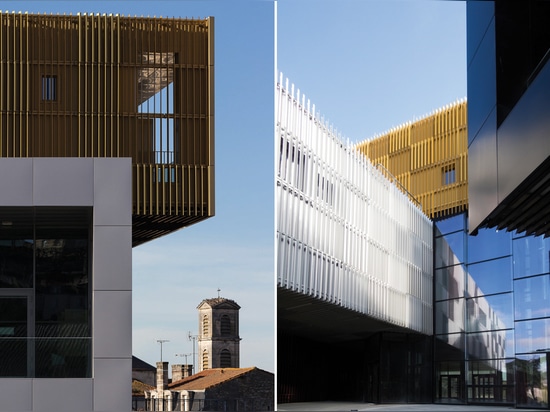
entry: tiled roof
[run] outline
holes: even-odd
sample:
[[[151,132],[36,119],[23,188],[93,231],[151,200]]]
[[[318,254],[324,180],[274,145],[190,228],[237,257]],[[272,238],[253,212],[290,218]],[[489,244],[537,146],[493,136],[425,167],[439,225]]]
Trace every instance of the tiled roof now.
[[[250,367],[248,368],[220,368],[208,369],[170,384],[168,386],[169,389],[184,390],[199,390],[206,389],[225,382],[243,375],[257,369],[256,367]]]
[[[155,390],[156,388],[152,386],[135,379],[133,379],[132,382],[132,394],[135,395],[144,395],[144,391],[149,390]]]

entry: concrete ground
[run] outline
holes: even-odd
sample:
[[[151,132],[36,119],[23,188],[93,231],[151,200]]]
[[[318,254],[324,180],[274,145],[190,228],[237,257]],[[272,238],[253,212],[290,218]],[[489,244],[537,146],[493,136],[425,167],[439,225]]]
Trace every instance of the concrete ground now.
[[[328,402],[314,402],[294,403],[278,404],[276,410],[279,411],[325,411],[338,412],[361,411],[381,411],[385,412],[406,411],[455,411],[482,412],[511,411],[516,410],[520,412],[533,411],[540,411],[540,409],[516,409],[510,406],[488,406],[466,405],[430,404],[377,404],[365,403],[343,402]]]

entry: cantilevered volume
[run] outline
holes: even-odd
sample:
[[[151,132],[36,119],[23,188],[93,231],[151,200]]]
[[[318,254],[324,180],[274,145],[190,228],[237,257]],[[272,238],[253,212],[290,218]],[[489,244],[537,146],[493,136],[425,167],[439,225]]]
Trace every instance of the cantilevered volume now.
[[[133,246],[137,245],[183,227],[200,221],[214,214],[214,87],[213,18],[198,20],[172,18],[135,18],[104,14],[44,15],[0,13],[0,157],[131,157],[133,173]]]
[[[362,154],[351,145],[344,143],[328,125],[319,120],[318,114],[311,110],[309,101],[290,90],[279,82],[276,92],[277,100],[276,110],[278,146],[277,185],[277,277],[280,290],[278,306],[292,311],[292,307],[302,304],[314,305],[323,302],[398,326],[429,334],[432,330],[432,224],[428,217],[393,184]]]

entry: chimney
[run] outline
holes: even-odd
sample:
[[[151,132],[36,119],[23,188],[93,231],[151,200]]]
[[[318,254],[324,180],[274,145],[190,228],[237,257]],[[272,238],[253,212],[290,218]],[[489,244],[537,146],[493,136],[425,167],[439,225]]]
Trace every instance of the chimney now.
[[[174,382],[183,379],[184,375],[184,365],[180,364],[174,364],[176,365],[172,365],[172,382]]]
[[[165,390],[168,384],[168,362],[157,362],[156,364],[157,368],[156,379],[157,387],[157,391],[161,391]]]
[[[192,375],[192,365],[190,364],[179,364],[175,365],[172,365],[172,382],[173,382],[177,381]]]

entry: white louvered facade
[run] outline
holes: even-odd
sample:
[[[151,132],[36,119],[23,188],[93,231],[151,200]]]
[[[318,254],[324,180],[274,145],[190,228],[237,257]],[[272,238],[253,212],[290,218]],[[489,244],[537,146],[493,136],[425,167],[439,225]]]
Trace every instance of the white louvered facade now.
[[[432,284],[433,272],[432,223],[416,205],[349,143],[343,142],[333,129],[315,112],[315,108],[292,86],[282,85],[282,75],[276,93],[277,173],[276,200],[277,232],[277,279],[279,287],[309,296],[396,325],[427,334],[432,334]]]

